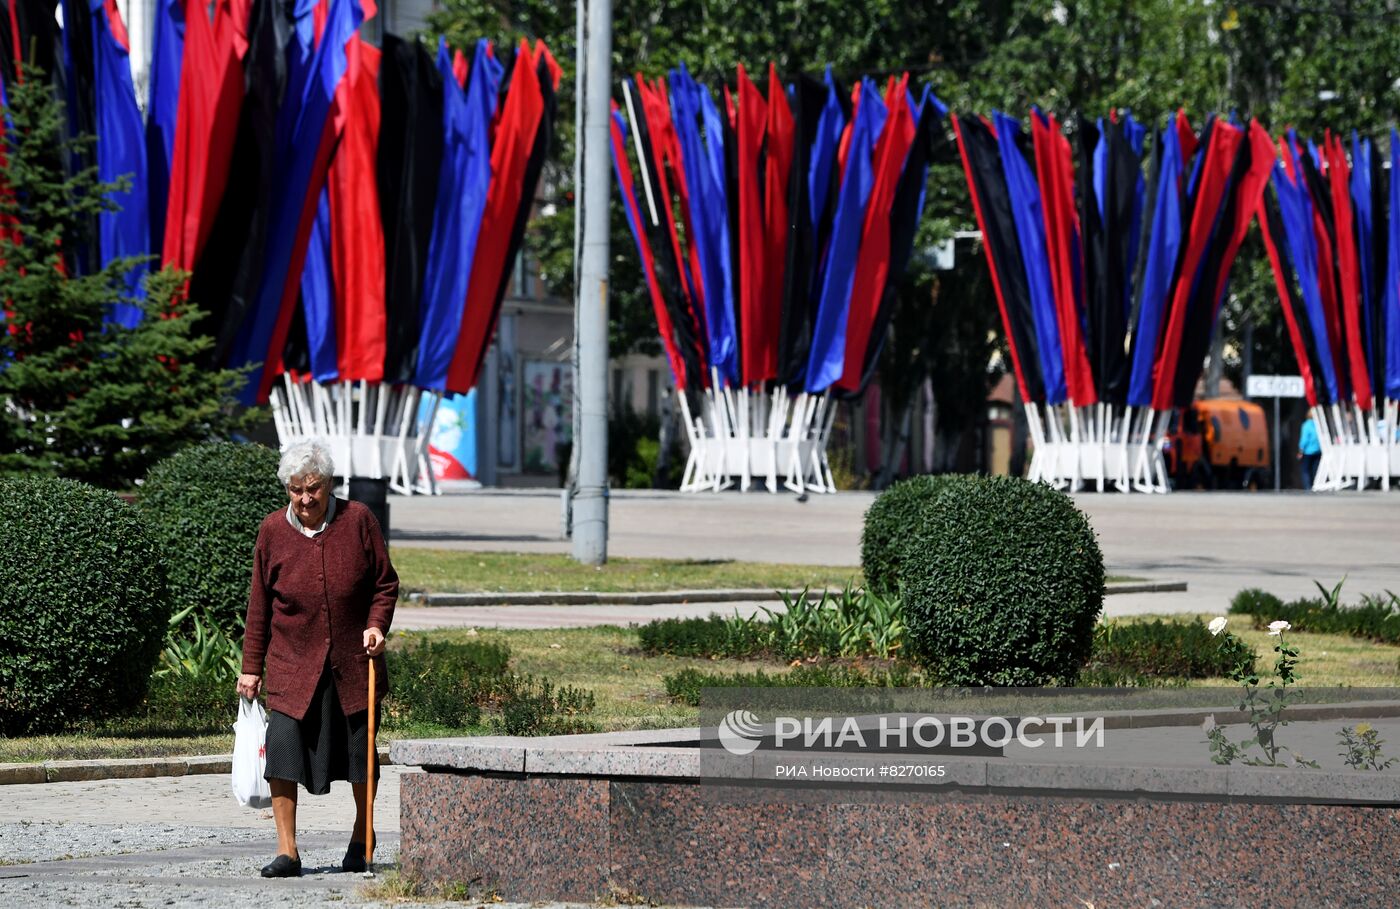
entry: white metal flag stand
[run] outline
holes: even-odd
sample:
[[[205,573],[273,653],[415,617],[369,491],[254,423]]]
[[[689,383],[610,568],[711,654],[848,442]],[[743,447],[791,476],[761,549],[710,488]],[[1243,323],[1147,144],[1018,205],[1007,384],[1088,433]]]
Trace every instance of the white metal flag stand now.
[[[836,408],[829,394],[791,394],[781,387],[770,392],[720,387],[717,380],[702,394],[700,414],[695,414],[685,393],[678,395],[690,450],[680,489],[688,492],[719,491],[737,486],[747,492],[757,479],[772,493],[785,489],[797,492],[833,493],[836,489],[826,451]]]
[[[1091,488],[1101,492],[1112,488],[1122,492],[1167,493],[1170,489],[1161,448],[1172,412],[1100,404],[1078,407],[1068,404],[1042,406],[1034,403],[1024,405],[1033,448],[1027,479],[1074,491]]]
[[[1380,489],[1388,492],[1393,478],[1400,478],[1400,447],[1396,435],[1396,420],[1400,413],[1400,403],[1393,399],[1377,400],[1382,411],[1378,416],[1376,409],[1364,411],[1351,402],[1316,406],[1311,409],[1311,415],[1315,422],[1322,455],[1312,488],[1316,491],[1328,491],[1352,488],[1363,491],[1373,479]]]
[[[348,381],[324,385],[314,381],[296,383],[285,373],[281,384],[273,388],[269,399],[281,448],[315,438],[329,444],[338,475],[347,479],[352,476],[388,479],[390,489],[403,495],[439,493],[427,453],[432,424],[442,397],[439,393],[404,385]],[[425,420],[418,419],[424,401],[428,402]]]

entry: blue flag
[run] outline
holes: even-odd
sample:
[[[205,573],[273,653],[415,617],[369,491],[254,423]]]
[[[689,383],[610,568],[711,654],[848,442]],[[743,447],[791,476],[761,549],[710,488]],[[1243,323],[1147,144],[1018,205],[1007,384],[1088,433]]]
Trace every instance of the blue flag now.
[[[1017,145],[1020,128],[1019,121],[997,111],[994,117],[1005,178],[1030,292],[1038,355],[1045,386],[1046,403],[1053,405],[1064,402],[1067,396],[1064,362],[1048,258],[1041,196],[1036,178]]]
[[[853,125],[822,282],[807,370],[806,390],[813,393],[823,392],[843,375],[846,344],[846,329],[858,254],[862,236],[866,206],[874,183],[873,153],[887,116],[887,109],[874,82],[867,78],[863,83]]]
[[[1390,135],[1389,229],[1387,240],[1388,253],[1387,257],[1388,271],[1385,287],[1384,302],[1386,350],[1385,391],[1386,397],[1395,400],[1400,399],[1400,135],[1392,128]]]
[[[1180,181],[1184,165],[1178,132],[1172,118],[1168,118],[1167,128],[1162,132],[1162,149],[1150,237],[1139,296],[1138,319],[1133,329],[1130,354],[1131,370],[1127,404],[1136,407],[1149,407],[1153,393],[1153,368],[1163,319],[1182,236]]]
[[[1356,244],[1359,254],[1361,292],[1360,307],[1363,318],[1363,340],[1366,356],[1368,373],[1373,373],[1376,362],[1373,323],[1377,315],[1373,279],[1375,268],[1373,260],[1374,241],[1371,183],[1372,147],[1369,139],[1360,140],[1353,129],[1352,140],[1352,164],[1349,189],[1355,211]]]
[[[150,241],[147,190],[147,167],[142,116],[136,101],[131,74],[128,51],[113,34],[102,0],[91,0],[89,6],[92,24],[97,136],[96,150],[99,180],[110,183],[124,177],[131,181],[129,190],[112,192],[111,198],[120,208],[115,211],[103,211],[99,217],[99,249],[102,266],[123,257],[142,257],[148,254]],[[140,321],[143,312],[136,301],[144,296],[143,282],[150,265],[144,261],[126,273],[124,301],[114,305],[111,320],[131,328]]]
[[[680,68],[670,72],[672,118],[680,142],[685,175],[689,190],[694,245],[700,266],[708,339],[709,365],[730,383],[737,384],[739,377],[738,347],[734,329],[732,266],[729,243],[727,186],[723,169],[724,157],[723,132],[708,89],[695,83],[683,63]],[[702,140],[699,125],[703,118],[707,132]]]
[[[825,74],[827,97],[820,114],[810,157],[808,184],[811,218],[814,229],[818,228],[827,203],[827,194],[831,184],[832,169],[836,160],[842,133],[846,126],[845,119],[829,65]]]
[[[1294,266],[1323,376],[1327,402],[1339,401],[1339,388],[1318,276],[1316,238],[1313,230],[1314,218],[1311,200],[1290,133],[1285,153],[1290,158],[1299,182],[1291,180],[1282,164],[1275,164],[1272,180],[1278,199],[1290,256]]]
[[[1139,169],[1134,190],[1134,200],[1129,229],[1129,238],[1124,285],[1124,303],[1125,325],[1131,318],[1133,291],[1133,267],[1138,260],[1146,195],[1146,181]],[[1130,114],[1125,114],[1123,128],[1131,148],[1141,161],[1147,128],[1135,120]]]
[[[308,242],[308,248],[301,279],[301,296],[307,336],[311,372],[315,380],[322,383],[335,382],[339,377],[336,343],[334,284],[330,244],[330,215],[328,189],[322,189]]]
[[[172,157],[177,120],[184,42],[185,20],[180,0],[156,0],[146,128],[146,145],[148,161],[148,192],[151,252],[158,256],[162,253]]]
[[[440,40],[437,63],[443,78],[443,153],[439,174],[438,192],[420,307],[420,342],[415,384],[426,389],[443,390],[459,337],[473,260],[491,179],[489,129],[496,107],[503,66],[489,52],[489,41],[478,41],[465,92],[453,75],[452,58],[445,39]]]

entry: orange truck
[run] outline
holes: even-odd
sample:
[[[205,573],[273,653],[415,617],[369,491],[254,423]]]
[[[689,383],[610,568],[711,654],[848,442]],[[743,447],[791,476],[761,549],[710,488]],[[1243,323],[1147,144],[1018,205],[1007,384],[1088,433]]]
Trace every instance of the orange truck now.
[[[1259,489],[1271,485],[1271,463],[1267,421],[1263,408],[1246,399],[1222,399],[1196,400],[1191,406],[1173,416],[1163,452],[1169,473],[1178,489]]]

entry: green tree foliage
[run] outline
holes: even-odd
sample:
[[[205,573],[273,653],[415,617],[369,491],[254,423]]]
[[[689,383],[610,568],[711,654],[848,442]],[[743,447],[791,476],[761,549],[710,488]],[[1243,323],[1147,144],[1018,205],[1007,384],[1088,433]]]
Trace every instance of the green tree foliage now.
[[[0,473],[34,473],[65,476],[108,487],[127,486],[156,462],[191,442],[228,433],[248,421],[232,409],[233,395],[244,379],[239,372],[206,369],[196,365],[213,341],[191,333],[200,311],[184,297],[185,274],[166,270],[147,278],[143,320],[132,330],[103,322],[112,305],[123,299],[125,276],[141,262],[135,258],[116,260],[92,275],[75,276],[62,255],[82,242],[99,212],[115,208],[109,194],[130,183],[101,184],[93,167],[68,174],[62,163],[77,150],[91,146],[91,139],[69,139],[64,133],[64,109],[41,74],[26,67],[26,81],[5,86],[9,96],[0,182],[0,285],[4,290],[5,330],[0,332]]]

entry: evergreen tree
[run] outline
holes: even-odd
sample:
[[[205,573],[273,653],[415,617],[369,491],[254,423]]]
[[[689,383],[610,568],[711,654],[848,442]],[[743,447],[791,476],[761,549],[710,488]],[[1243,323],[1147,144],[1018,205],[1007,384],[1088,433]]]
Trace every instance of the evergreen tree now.
[[[234,395],[245,379],[240,371],[203,369],[197,365],[213,341],[192,333],[200,312],[186,297],[187,275],[168,269],[148,276],[143,300],[124,300],[124,277],[143,260],[136,258],[117,259],[93,274],[77,276],[63,254],[87,239],[99,213],[116,208],[110,194],[130,183],[101,184],[93,166],[70,172],[63,164],[94,143],[91,137],[67,137],[64,110],[48,79],[28,65],[25,81],[5,85],[8,97],[0,175],[0,438],[0,474],[33,473],[65,476],[108,487],[127,487],[151,465],[189,443],[224,436],[248,423],[252,416],[233,407]],[[144,318],[132,329],[104,321],[118,301],[141,306]]]

